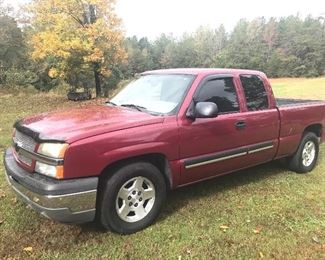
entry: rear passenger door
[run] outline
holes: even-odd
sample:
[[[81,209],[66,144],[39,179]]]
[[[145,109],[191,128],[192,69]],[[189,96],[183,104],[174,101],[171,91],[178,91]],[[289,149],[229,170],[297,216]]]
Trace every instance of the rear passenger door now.
[[[268,83],[268,82],[258,75],[240,75],[238,79],[241,86],[244,99],[244,110],[240,115],[244,118],[245,126],[245,130],[242,137],[248,140],[247,144],[249,148],[247,158],[247,166],[251,166],[272,160],[276,153],[278,145],[279,127],[280,127],[279,114],[275,106],[272,104],[271,95],[267,94],[272,91]]]

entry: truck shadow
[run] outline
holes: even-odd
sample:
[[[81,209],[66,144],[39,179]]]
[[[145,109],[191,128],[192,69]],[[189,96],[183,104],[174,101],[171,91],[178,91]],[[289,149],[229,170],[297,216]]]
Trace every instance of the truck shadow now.
[[[253,183],[261,182],[264,180],[280,174],[286,172],[286,167],[283,161],[274,161],[269,163],[268,163],[232,173],[195,184],[187,186],[171,191],[167,199],[167,201],[157,221],[158,222],[162,221],[172,215],[177,213],[181,208],[186,206],[186,205],[202,198],[212,196],[226,191],[235,189],[240,186],[244,186]]]

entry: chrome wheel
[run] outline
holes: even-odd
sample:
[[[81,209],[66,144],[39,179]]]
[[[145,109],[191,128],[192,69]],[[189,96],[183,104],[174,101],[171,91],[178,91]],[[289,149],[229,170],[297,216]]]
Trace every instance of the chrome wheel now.
[[[151,181],[144,177],[139,176],[129,180],[123,184],[119,191],[117,195],[116,202],[116,210],[119,217],[123,220],[127,222],[136,222],[146,217],[149,213],[153,207],[155,200],[155,188]]]
[[[316,147],[314,142],[310,141],[307,141],[303,149],[302,156],[302,163],[305,167],[309,167],[313,162],[315,158],[316,154]]]

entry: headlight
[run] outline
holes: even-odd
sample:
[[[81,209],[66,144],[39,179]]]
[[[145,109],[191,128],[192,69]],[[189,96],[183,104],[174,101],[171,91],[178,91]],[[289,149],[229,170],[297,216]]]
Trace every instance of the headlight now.
[[[63,166],[55,166],[42,163],[38,161],[36,161],[35,170],[37,172],[44,175],[58,179],[62,179],[63,177]]]
[[[49,156],[50,157],[62,159],[64,156],[64,155],[66,148],[67,150],[68,144],[62,143],[41,143],[39,147],[37,152],[43,155]]]
[[[53,158],[58,159],[63,159],[64,157],[65,152],[68,146],[68,144],[64,143],[41,143],[38,148],[37,153]],[[63,177],[63,166],[61,165],[52,165],[41,162],[36,159],[35,170],[37,172],[44,175],[58,179],[62,179]]]

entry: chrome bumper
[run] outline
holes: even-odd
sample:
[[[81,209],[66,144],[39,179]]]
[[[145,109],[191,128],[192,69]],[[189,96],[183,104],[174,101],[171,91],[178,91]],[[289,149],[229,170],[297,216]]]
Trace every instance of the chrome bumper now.
[[[4,161],[6,172],[6,177],[9,184],[21,200],[25,202],[32,208],[45,217],[61,222],[70,223],[80,223],[93,221],[95,217],[98,178],[89,178],[77,180],[65,180],[57,181],[51,180],[47,183],[47,178],[35,178],[36,185],[32,183],[34,174],[26,172],[16,164],[12,155],[11,151],[7,151],[5,155]],[[32,184],[42,189],[35,192],[30,184]],[[75,192],[68,192],[69,190]]]

